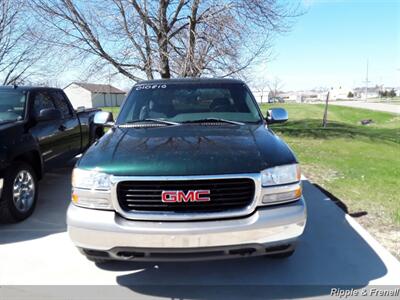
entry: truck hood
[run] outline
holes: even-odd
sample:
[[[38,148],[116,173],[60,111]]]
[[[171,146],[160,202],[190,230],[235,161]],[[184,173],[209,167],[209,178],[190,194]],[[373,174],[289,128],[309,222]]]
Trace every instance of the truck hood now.
[[[214,126],[194,125],[179,125],[151,128],[113,128],[96,143],[92,145],[89,149],[77,163],[78,167],[89,170],[94,169],[111,174],[121,176],[175,176],[254,173],[272,166],[295,163],[296,159],[290,148],[271,131],[266,129],[264,125],[245,125],[241,126],[231,125]]]

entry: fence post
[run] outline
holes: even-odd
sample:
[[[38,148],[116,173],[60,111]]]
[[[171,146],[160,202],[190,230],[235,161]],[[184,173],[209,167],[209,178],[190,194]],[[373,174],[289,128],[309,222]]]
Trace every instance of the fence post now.
[[[326,99],[324,113],[323,117],[322,126],[325,128],[327,124],[327,117],[328,109],[328,105],[330,93],[329,90],[326,97]]]

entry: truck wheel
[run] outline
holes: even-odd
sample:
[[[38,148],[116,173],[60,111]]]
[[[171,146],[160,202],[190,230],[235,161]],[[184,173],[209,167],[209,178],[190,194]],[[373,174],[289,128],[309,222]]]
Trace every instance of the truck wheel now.
[[[0,202],[0,223],[6,223],[22,221],[28,217],[33,213],[37,201],[38,193],[38,189],[37,180],[35,172],[31,166],[24,162],[16,162],[5,171],[3,190]]]
[[[91,145],[98,140],[104,135],[104,129],[101,127],[97,127],[99,126],[92,125],[90,131],[90,137],[89,146]]]

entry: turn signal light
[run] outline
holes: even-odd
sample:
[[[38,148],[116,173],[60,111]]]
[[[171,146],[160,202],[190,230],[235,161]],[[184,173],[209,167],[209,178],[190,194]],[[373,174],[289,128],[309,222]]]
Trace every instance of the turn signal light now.
[[[79,199],[78,195],[76,193],[72,193],[72,195],[71,199],[73,203],[77,204]]]
[[[266,204],[270,204],[287,202],[295,200],[301,197],[302,193],[302,189],[299,185],[295,190],[290,191],[281,193],[276,193],[266,194],[263,196],[262,203]]]

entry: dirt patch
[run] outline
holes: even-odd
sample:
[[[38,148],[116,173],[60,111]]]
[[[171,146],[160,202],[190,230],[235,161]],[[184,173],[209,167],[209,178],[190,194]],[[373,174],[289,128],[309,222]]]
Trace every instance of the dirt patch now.
[[[314,183],[314,185],[330,198],[332,201],[346,213],[353,217],[381,244],[398,259],[400,260],[400,227],[393,224],[389,215],[388,215],[383,211],[377,211],[369,210],[368,212],[364,211],[360,211],[356,212],[352,211],[344,202],[319,185]]]
[[[337,171],[336,170],[327,168],[320,165],[315,164],[301,164],[302,171],[309,180],[309,181],[314,183],[317,182],[321,184],[322,184],[333,181],[337,179],[342,178],[342,175]]]
[[[356,216],[356,220],[377,240],[389,251],[398,259],[400,260],[400,226],[392,222],[392,218],[389,213],[379,209],[379,207],[374,208],[368,209],[368,214],[357,217]],[[351,206],[350,208],[349,214],[352,215]]]
[[[372,215],[367,215],[356,220],[377,240],[398,259],[400,260],[400,228],[396,228],[396,227],[390,224],[378,224],[382,221],[377,220],[379,217]]]

